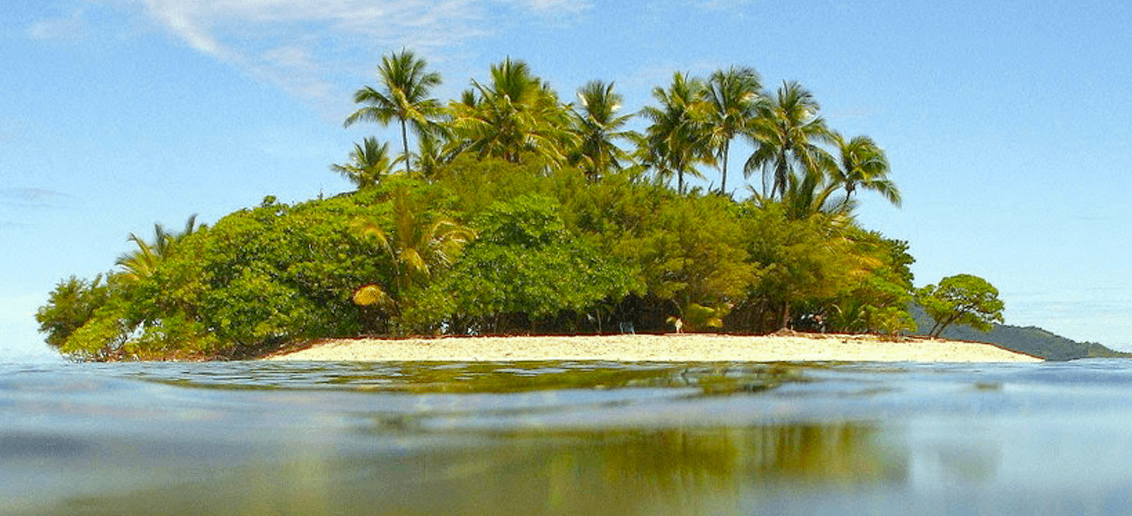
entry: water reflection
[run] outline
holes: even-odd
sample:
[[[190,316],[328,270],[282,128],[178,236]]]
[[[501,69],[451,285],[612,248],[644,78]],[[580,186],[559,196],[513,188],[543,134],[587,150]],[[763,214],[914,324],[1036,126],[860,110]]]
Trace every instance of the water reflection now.
[[[52,370],[0,374],[0,514],[780,514],[1121,514],[1132,502],[1132,429],[1132,367],[1107,362],[1092,364],[958,365],[638,364],[565,362],[473,364],[68,364]]]
[[[628,430],[589,432],[526,432],[449,436],[440,444],[406,440],[402,449],[374,452],[363,445],[320,456],[304,456],[311,451],[279,450],[290,455],[283,463],[234,467],[210,478],[133,492],[72,498],[50,509],[46,514],[187,514],[191,513],[292,514],[651,514],[661,513],[700,514],[741,512],[753,492],[819,488],[823,486],[903,483],[907,474],[906,453],[878,443],[878,429],[867,425],[831,424],[706,429]]]
[[[609,389],[647,387],[697,387],[710,394],[763,391],[787,382],[803,380],[803,368],[796,364],[748,363],[674,363],[652,362],[635,363],[554,361],[548,362],[370,362],[231,362],[201,367],[197,364],[162,363],[137,366],[129,374],[136,378],[170,385],[231,390],[343,390],[410,393],[414,394],[507,393],[571,389]]]

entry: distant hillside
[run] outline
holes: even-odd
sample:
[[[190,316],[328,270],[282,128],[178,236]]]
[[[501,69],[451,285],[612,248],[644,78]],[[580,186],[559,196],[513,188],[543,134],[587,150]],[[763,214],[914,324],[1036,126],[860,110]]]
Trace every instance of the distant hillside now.
[[[1118,352],[1097,343],[1086,342],[1080,343],[1036,327],[1022,327],[996,324],[990,332],[981,332],[966,326],[953,325],[946,328],[941,337],[949,339],[992,343],[1005,348],[1055,361],[1062,361],[1086,358],[1132,358],[1132,353]],[[919,327],[917,334],[926,335],[932,327],[933,320],[917,306],[913,306],[911,312]]]

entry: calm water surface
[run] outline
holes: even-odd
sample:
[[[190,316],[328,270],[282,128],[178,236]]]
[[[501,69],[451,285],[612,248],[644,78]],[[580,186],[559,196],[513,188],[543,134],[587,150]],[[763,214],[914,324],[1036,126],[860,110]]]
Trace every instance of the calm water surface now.
[[[549,363],[189,363],[0,365],[0,514],[649,514],[1125,514],[1132,505],[1132,360],[1096,360],[1065,363],[1006,365],[849,364],[740,364],[559,362]]]

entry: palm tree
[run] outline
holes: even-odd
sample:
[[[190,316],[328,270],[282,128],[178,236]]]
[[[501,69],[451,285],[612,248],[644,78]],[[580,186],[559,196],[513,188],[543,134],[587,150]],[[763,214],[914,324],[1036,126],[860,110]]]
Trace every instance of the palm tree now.
[[[449,157],[444,153],[443,144],[443,131],[439,131],[422,134],[418,144],[418,150],[415,156],[418,168],[418,175],[426,180],[431,181],[435,180],[440,173],[441,167],[448,161]]]
[[[718,155],[721,171],[721,180],[720,193],[725,195],[730,144],[735,137],[748,131],[749,126],[757,114],[761,85],[759,77],[754,69],[746,67],[738,68],[733,67],[726,71],[718,70],[712,74],[707,85],[706,99],[710,108],[707,126],[713,147],[718,149]]]
[[[491,82],[484,84],[472,80],[473,89],[465,92],[460,101],[451,102],[449,108],[452,114],[451,126],[456,137],[451,143],[456,149],[475,152],[482,156],[495,156],[514,163],[522,161],[523,154],[532,153],[555,165],[565,164],[567,149],[576,147],[577,136],[569,130],[570,122],[568,113],[548,84],[532,74],[526,62],[507,59],[502,64],[491,66]]]
[[[580,166],[590,179],[598,179],[610,170],[621,170],[623,161],[630,161],[630,156],[615,144],[615,139],[631,140],[631,131],[621,130],[632,115],[616,115],[621,106],[622,96],[614,92],[614,84],[595,80],[587,83],[577,91],[578,105],[573,108],[574,129],[580,136],[581,142],[571,159],[572,164]]]
[[[818,215],[834,218],[841,218],[850,217],[855,207],[855,203],[847,198],[838,198],[833,196],[839,188],[838,184],[828,181],[825,175],[816,170],[807,170],[800,176],[794,175],[788,176],[787,186],[781,198],[787,217],[793,220],[802,220]]]
[[[798,175],[790,175],[787,179],[787,185],[780,197],[776,199],[765,195],[749,185],[750,195],[749,201],[757,206],[764,207],[774,204],[779,205],[788,220],[805,220],[817,215],[842,218],[851,217],[856,207],[856,201],[833,195],[841,188],[840,184],[832,183],[820,170],[810,170]]]
[[[796,82],[784,82],[774,97],[759,105],[758,116],[751,123],[750,137],[755,148],[745,165],[744,174],[748,177],[759,169],[763,174],[763,193],[767,192],[768,178],[773,183],[769,190],[769,197],[784,195],[790,175],[822,170],[831,159],[817,144],[831,141],[831,133],[817,113],[820,108],[810,92]]]
[[[441,77],[438,73],[425,71],[428,62],[416,57],[412,51],[403,49],[398,53],[383,57],[378,70],[382,91],[367,86],[356,91],[354,97],[355,104],[366,104],[348,117],[343,124],[347,127],[359,121],[372,121],[387,125],[396,117],[400,124],[406,175],[410,167],[410,156],[407,138],[407,126],[411,125],[418,136],[436,123],[432,120],[440,114],[442,108],[438,100],[429,97],[430,88],[441,84]]]
[[[390,160],[388,143],[378,144],[376,138],[367,137],[362,144],[354,143],[354,150],[349,154],[350,162],[344,165],[336,164],[331,165],[331,170],[340,174],[356,185],[359,190],[376,186],[384,176],[392,174],[396,163],[402,161],[403,156]]]
[[[475,237],[474,231],[447,218],[427,216],[411,195],[403,182],[395,185],[390,194],[392,231],[386,231],[379,221],[367,218],[356,219],[353,223],[353,231],[365,238],[372,238],[392,259],[394,270],[394,292],[374,284],[363,286],[354,293],[354,301],[361,306],[374,305],[394,311],[404,302],[404,297],[415,282],[429,279],[436,268],[451,266],[466,243]]]
[[[645,140],[647,147],[643,153],[643,160],[653,168],[660,177],[677,176],[679,193],[684,194],[684,174],[700,178],[704,176],[694,167],[698,163],[713,163],[708,133],[703,129],[707,111],[704,103],[705,85],[701,80],[676,72],[669,89],[654,88],[653,95],[660,105],[645,107],[640,113],[652,122],[646,132]]]
[[[846,142],[840,134],[834,134],[833,139],[838,149],[839,158],[828,172],[833,183],[844,187],[847,200],[859,189],[876,191],[898,208],[901,204],[901,195],[894,182],[887,177],[890,170],[889,163],[883,150],[869,136],[857,136]]]
[[[159,223],[154,224],[154,242],[150,244],[134,233],[130,233],[127,240],[134,243],[137,247],[135,251],[121,255],[114,263],[123,269],[117,277],[126,284],[136,284],[153,275],[160,263],[166,258],[171,255],[177,243],[200,228],[196,226],[196,214],[189,217],[183,230],[178,233],[170,233]]]

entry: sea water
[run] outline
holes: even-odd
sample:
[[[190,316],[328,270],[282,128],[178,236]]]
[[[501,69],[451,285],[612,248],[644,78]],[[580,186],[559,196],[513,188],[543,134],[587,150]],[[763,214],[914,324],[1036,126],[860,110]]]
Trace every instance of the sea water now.
[[[68,363],[0,364],[0,514],[58,515],[201,514],[982,514],[1126,514],[1132,503],[1132,360],[1091,360],[1041,364],[804,364],[560,362],[540,363]]]

